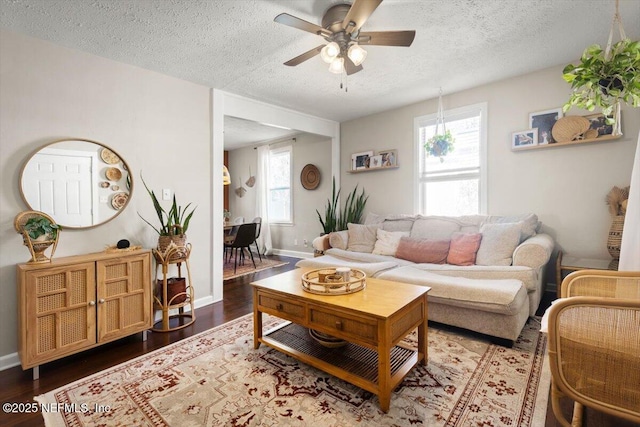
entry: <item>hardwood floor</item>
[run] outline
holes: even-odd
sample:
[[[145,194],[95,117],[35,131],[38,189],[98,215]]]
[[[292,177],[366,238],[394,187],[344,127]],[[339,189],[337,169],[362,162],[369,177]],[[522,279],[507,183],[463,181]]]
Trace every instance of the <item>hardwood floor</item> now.
[[[20,366],[0,371],[0,399],[3,403],[8,402],[32,403],[34,396],[42,394],[69,383],[126,361],[247,314],[252,311],[252,296],[250,282],[284,272],[295,268],[296,258],[273,256],[271,258],[289,262],[285,265],[224,282],[224,301],[216,303],[197,309],[195,323],[181,330],[167,333],[157,333],[149,332],[147,341],[142,342],[140,334],[129,337],[40,366],[40,379],[33,382],[31,370],[23,371]],[[0,426],[44,426],[43,419],[39,412],[24,414],[6,414],[3,410],[0,414]],[[632,426],[617,419],[587,410],[583,427],[608,426]],[[556,421],[549,404],[545,427],[558,427],[561,425]],[[541,305],[540,314],[549,306],[554,296],[550,294],[545,296]],[[570,408],[568,403],[565,408],[568,414]]]

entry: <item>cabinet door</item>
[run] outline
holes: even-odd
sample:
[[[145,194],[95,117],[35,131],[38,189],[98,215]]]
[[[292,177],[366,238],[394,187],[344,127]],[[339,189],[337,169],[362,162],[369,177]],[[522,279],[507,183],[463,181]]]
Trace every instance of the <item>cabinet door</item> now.
[[[151,328],[152,319],[152,306],[150,284],[150,253],[98,261],[96,265],[97,271],[97,288],[98,342],[109,341]]]
[[[27,345],[22,349],[23,367],[29,367],[73,353],[96,344],[95,263],[90,262],[66,266],[29,271],[25,273],[24,288],[21,292],[24,296],[25,312],[23,338]]]

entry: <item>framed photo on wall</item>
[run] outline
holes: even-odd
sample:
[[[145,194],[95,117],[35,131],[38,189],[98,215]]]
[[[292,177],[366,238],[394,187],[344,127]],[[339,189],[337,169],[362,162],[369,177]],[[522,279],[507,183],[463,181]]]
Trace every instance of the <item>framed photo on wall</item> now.
[[[373,151],[366,151],[352,154],[352,165],[351,170],[359,170],[368,169],[370,165],[370,159],[373,155]]]
[[[394,150],[386,150],[380,151],[376,154],[380,156],[381,156],[381,167],[390,167],[397,166],[397,150],[393,149]]]
[[[516,132],[512,133],[511,144],[512,150],[522,149],[523,148],[532,147],[538,145],[538,128],[534,128],[523,131]]]
[[[538,144],[542,145],[556,142],[553,138],[551,130],[558,119],[564,116],[563,115],[562,108],[560,107],[554,109],[532,113],[529,116],[529,128],[538,128]]]
[[[606,119],[604,115],[600,113],[601,114],[595,114],[583,116],[588,119],[590,123],[590,129],[594,129],[598,131],[598,137],[605,135],[611,135],[613,132],[613,125],[606,124]]]
[[[370,158],[370,167],[371,169],[378,168],[382,167],[382,156],[380,155],[375,155]]]

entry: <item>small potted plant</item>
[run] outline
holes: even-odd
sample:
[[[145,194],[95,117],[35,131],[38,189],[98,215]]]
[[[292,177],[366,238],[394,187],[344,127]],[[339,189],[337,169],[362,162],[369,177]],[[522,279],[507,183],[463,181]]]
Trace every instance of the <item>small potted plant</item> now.
[[[573,91],[569,99],[563,108],[565,112],[573,106],[592,111],[597,107],[601,108],[603,113],[607,118],[607,124],[615,124],[619,132],[620,123],[612,115],[616,106],[623,102],[634,107],[640,106],[640,41],[632,41],[628,39],[624,39],[612,45],[609,55],[597,44],[590,46],[586,49],[577,65],[569,64],[563,69],[563,79],[570,83]]]
[[[174,259],[183,258],[186,253],[186,235],[192,216],[195,211],[196,207],[189,211],[190,203],[183,207],[178,205],[175,194],[174,195],[172,204],[168,212],[161,206],[153,190],[150,190],[141,175],[142,182],[151,198],[160,224],[159,228],[153,225],[138,213],[141,218],[158,233],[159,237],[158,244],[158,251],[163,254],[166,253],[167,249],[172,242],[181,249],[175,252],[169,259]]]
[[[428,156],[439,157],[441,162],[443,162],[446,155],[453,151],[454,147],[455,140],[449,130],[444,131],[446,132],[440,134],[436,133],[435,135],[428,139],[424,145],[426,151]]]
[[[24,211],[17,215],[14,221],[14,225],[17,232],[23,236],[24,245],[28,247],[32,256],[31,262],[37,263],[44,262],[48,262],[51,260],[44,253],[49,247],[53,245],[51,256],[54,254],[61,228],[50,216],[42,212],[36,211]]]

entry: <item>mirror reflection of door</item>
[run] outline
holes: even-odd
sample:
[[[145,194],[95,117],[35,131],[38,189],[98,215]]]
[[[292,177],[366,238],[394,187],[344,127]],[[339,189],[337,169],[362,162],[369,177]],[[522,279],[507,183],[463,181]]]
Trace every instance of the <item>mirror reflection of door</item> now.
[[[89,152],[45,148],[33,156],[27,167],[28,173],[23,174],[23,191],[26,199],[30,201],[33,209],[49,213],[55,219],[57,223],[72,227],[90,226],[94,224],[94,212],[98,213],[97,202],[93,205],[96,198],[92,196],[92,189],[98,188],[97,165],[97,154]]]

